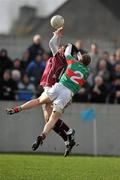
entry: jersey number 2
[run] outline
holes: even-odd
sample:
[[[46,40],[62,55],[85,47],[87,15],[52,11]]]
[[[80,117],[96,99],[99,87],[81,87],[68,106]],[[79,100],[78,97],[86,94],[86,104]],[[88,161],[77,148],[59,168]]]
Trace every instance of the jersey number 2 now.
[[[74,82],[78,84],[80,84],[79,81],[79,80],[83,79],[84,75],[80,72],[78,71],[73,72],[77,74],[77,76],[75,76],[75,75],[70,77],[70,79]]]

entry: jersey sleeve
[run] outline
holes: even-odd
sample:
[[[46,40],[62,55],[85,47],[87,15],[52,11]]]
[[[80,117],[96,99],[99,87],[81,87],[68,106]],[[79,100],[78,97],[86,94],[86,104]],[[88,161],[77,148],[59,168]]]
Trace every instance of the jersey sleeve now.
[[[53,56],[55,56],[58,51],[60,45],[61,39],[62,38],[56,35],[54,35],[49,42],[49,46],[52,52]]]
[[[65,53],[65,57],[67,61],[67,64],[72,64],[70,63],[76,61],[76,60],[72,55],[72,44],[68,44],[68,46],[66,48]]]
[[[65,55],[66,61],[68,65],[72,64],[72,63],[76,62],[76,60],[72,55],[72,44],[68,44],[67,48],[66,46]]]

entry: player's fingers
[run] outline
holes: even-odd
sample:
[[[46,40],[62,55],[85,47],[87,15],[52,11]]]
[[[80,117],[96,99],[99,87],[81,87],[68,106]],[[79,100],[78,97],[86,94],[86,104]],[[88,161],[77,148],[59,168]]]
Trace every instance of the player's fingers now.
[[[60,31],[63,30],[63,27],[60,27],[59,29]]]
[[[11,109],[7,108],[6,111],[6,113],[11,115],[12,113],[13,115],[13,109]]]
[[[56,31],[60,32],[63,31],[63,27],[61,27]]]

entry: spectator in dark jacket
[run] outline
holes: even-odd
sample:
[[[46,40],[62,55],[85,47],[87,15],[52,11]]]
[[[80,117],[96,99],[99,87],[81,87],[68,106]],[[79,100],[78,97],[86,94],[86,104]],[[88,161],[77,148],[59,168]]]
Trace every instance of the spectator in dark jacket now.
[[[110,77],[110,72],[107,68],[107,62],[103,59],[101,59],[98,64],[98,67],[96,73],[97,76],[101,76],[103,79],[105,83],[109,83]]]
[[[6,70],[3,75],[3,78],[0,82],[0,99],[3,100],[15,100],[15,94],[17,89],[17,85],[16,82],[12,79],[11,78],[11,72],[8,70]]]
[[[88,83],[85,83],[85,85],[81,87],[78,93],[73,96],[73,102],[88,102],[89,100],[89,88],[90,88]]]
[[[8,57],[8,54],[6,49],[2,49],[0,52],[0,79],[3,75],[4,71],[8,69],[12,69],[13,65],[13,64],[12,60]]]
[[[102,55],[102,59],[104,59],[105,60],[107,64],[107,68],[110,72],[113,71],[113,65],[111,63],[109,53],[106,51],[104,51]]]
[[[43,55],[44,51],[44,50],[41,44],[41,36],[38,34],[34,36],[33,39],[33,44],[28,48],[29,56],[29,61],[27,62],[31,62],[35,57],[37,53],[38,55],[38,53],[42,55]]]
[[[16,70],[22,71],[21,70],[21,60],[17,58],[13,61],[13,68],[11,69]]]
[[[21,69],[23,73],[24,73],[29,63],[29,52],[27,51],[25,51],[22,56],[21,61]]]
[[[38,53],[35,57],[35,58],[28,66],[26,70],[26,71],[30,78],[34,83],[36,85],[36,87],[41,79],[43,72],[45,68],[45,61],[43,60],[41,55],[39,54]]]
[[[114,67],[114,71],[112,72],[111,73],[111,79],[113,82],[113,84],[116,79],[120,79],[120,63],[116,63]]]
[[[96,76],[95,79],[95,83],[92,88],[91,91],[91,102],[98,103],[105,103],[106,102],[107,94],[107,88],[104,82],[102,77],[100,76]]]
[[[113,72],[112,76],[111,80],[112,78],[112,84],[110,90],[109,102],[112,103],[120,103],[120,64],[118,63],[117,62],[114,68],[114,74]]]
[[[110,103],[119,103],[120,105],[120,78],[119,78],[115,80],[110,89],[109,102]]]

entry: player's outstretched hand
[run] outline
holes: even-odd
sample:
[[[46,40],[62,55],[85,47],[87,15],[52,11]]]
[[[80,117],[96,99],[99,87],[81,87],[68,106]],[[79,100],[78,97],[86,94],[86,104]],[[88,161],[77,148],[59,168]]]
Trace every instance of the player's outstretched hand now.
[[[59,28],[53,33],[58,36],[62,36],[63,34],[64,28],[62,27]]]
[[[11,115],[15,113],[14,108],[7,108],[6,111],[7,114],[10,115]]]

